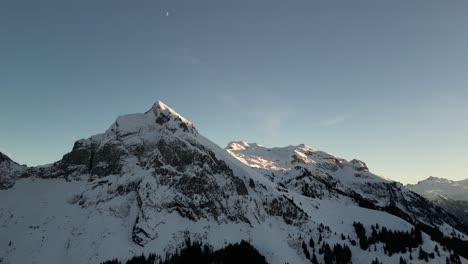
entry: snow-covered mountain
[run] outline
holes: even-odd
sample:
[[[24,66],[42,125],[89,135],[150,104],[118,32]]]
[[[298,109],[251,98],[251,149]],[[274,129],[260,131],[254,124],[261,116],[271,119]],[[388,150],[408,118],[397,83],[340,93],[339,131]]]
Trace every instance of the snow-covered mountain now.
[[[248,241],[271,263],[309,263],[314,256],[321,263],[327,262],[331,256],[342,255],[344,245],[352,254],[348,257],[355,263],[371,263],[375,258],[384,263],[398,263],[400,259],[418,263],[432,262],[445,263],[447,258],[453,263],[459,263],[456,255],[461,254],[461,262],[467,263],[467,228],[458,220],[424,198],[410,191],[402,185],[371,173],[364,162],[356,160],[348,161],[303,145],[268,149],[256,144],[233,142],[224,150],[201,135],[192,123],[161,102],[157,102],[145,113],[121,116],[103,133],[76,142],[70,153],[65,154],[61,160],[49,165],[29,168],[15,163],[2,155],[0,165],[0,263],[96,263],[115,258],[123,260],[142,253],[156,253],[163,256],[177,251],[187,238],[209,244],[215,249],[244,240]]]
[[[453,181],[446,179],[434,177],[430,177],[427,179],[419,182],[413,185],[409,184],[407,188],[425,197],[455,216],[459,219],[468,227],[468,179],[457,181]]]
[[[407,187],[413,191],[416,192],[429,199],[436,199],[440,197],[448,198],[453,200],[457,200],[468,201],[468,179],[463,180],[459,181],[452,181],[447,179],[434,177],[432,176],[428,178],[413,185],[408,183]]]
[[[13,186],[15,179],[20,177],[22,173],[26,170],[26,166],[20,165],[12,160],[6,155],[0,152],[0,190],[3,189],[9,188],[9,187]]]
[[[348,161],[325,152],[316,150],[306,145],[292,146],[277,148],[265,148],[256,143],[232,142],[226,147],[227,151],[244,163],[278,184],[303,195],[315,198],[319,198],[343,195],[354,198],[362,206],[391,212],[403,215],[410,221],[415,222],[419,220],[439,225],[437,218],[444,215],[438,207],[434,207],[426,200],[406,188],[401,184],[371,173],[364,162],[355,159]],[[453,225],[458,225],[457,221],[451,222],[453,218],[445,218],[444,221]]]

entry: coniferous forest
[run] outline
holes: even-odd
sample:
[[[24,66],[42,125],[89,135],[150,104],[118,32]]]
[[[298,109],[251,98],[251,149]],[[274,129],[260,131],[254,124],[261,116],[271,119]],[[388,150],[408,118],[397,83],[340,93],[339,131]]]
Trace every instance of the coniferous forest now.
[[[359,240],[359,245],[362,250],[368,250],[373,245],[377,243],[383,243],[384,249],[384,253],[390,256],[396,253],[400,253],[415,252],[415,258],[429,262],[434,259],[436,254],[440,256],[439,249],[437,245],[432,252],[427,252],[423,250],[421,246],[423,242],[421,229],[417,226],[409,232],[401,231],[395,231],[382,227],[380,228],[378,224],[371,226],[371,232],[370,236],[367,236],[365,227],[359,222],[354,222],[355,231]],[[457,264],[461,263],[460,258],[455,249],[446,260],[446,263],[452,263]],[[432,235],[431,238],[437,241],[442,241],[445,249],[447,241],[442,239],[436,240]],[[407,260],[400,258],[400,263],[407,263]],[[380,263],[377,257],[372,263]],[[410,260],[412,260],[412,254],[410,254]],[[461,248],[464,245],[460,245]]]
[[[199,242],[193,242],[189,239],[187,239],[184,247],[174,254],[165,256],[164,257],[151,254],[147,256],[143,255],[133,257],[125,262],[122,262],[116,259],[105,261],[100,264],[182,264],[186,263],[209,264],[213,263],[222,264],[235,264],[239,263],[248,264],[267,264],[265,257],[258,252],[251,244],[243,240],[239,243],[234,244],[230,244],[218,250],[214,251],[210,247]]]

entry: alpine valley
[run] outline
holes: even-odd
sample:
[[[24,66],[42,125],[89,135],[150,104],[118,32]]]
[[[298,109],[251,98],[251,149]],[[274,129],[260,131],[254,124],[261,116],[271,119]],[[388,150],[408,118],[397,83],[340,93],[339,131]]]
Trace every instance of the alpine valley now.
[[[364,162],[354,159],[349,161],[304,145],[269,148],[253,143],[232,142],[224,150],[200,134],[192,123],[158,100],[147,112],[121,116],[103,133],[75,142],[72,150],[55,163],[36,167],[20,165],[0,153],[0,263],[119,263],[143,254],[138,263],[153,262],[180,263],[170,257],[188,254],[184,247],[205,246],[201,253],[212,252],[210,263],[234,263],[222,260],[215,252],[223,252],[235,244],[249,248],[271,263],[468,263],[468,224],[429,200],[398,183],[372,173]],[[252,258],[245,263],[262,263]]]

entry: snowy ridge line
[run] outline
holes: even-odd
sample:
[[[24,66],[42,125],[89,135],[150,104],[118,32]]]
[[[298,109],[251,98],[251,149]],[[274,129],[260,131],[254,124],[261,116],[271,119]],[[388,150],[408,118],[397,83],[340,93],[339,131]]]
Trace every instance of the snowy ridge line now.
[[[331,256],[328,251],[335,248],[354,263],[370,263],[377,258],[384,263],[398,263],[401,259],[415,263],[425,263],[426,254],[420,260],[415,253],[416,249],[426,253],[433,262],[444,263],[447,259],[467,263],[466,227],[457,219],[426,199],[414,193],[401,184],[373,174],[364,162],[357,160],[348,161],[303,145],[274,148],[266,148],[254,143],[232,142],[225,150],[199,134],[192,123],[158,100],[147,112],[121,116],[103,133],[75,142],[73,149],[60,160],[50,165],[30,168],[20,166],[8,159],[0,160],[0,262],[5,263],[96,263],[115,258],[126,260],[136,255],[154,253],[161,256],[178,251],[188,238],[210,245],[214,250],[245,240],[259,251],[269,263],[309,263],[314,255],[320,264]],[[417,248],[391,248],[397,236],[407,237],[417,231],[423,231]],[[370,233],[377,224],[393,233],[383,232],[392,239],[385,240]],[[360,245],[368,238],[375,240],[368,249]],[[367,229],[367,238],[360,232]],[[357,230],[354,222],[362,224]]]

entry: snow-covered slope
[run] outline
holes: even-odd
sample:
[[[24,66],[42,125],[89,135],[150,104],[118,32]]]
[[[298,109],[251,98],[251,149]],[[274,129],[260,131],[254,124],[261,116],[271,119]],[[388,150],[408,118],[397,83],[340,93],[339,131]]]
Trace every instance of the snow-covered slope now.
[[[410,184],[406,186],[413,191],[418,193],[423,196],[429,199],[436,199],[440,197],[448,198],[453,200],[457,200],[468,201],[468,179],[463,180],[459,181],[453,181],[446,179],[434,177],[430,177],[425,180],[421,181],[414,185]]]
[[[389,253],[391,242],[375,241],[363,250],[353,224],[360,221],[371,235],[371,226],[379,225],[395,232],[423,231],[421,241],[412,249],[433,252],[436,244],[441,251],[430,259],[439,264],[460,250],[444,243],[443,235],[439,238],[431,238],[436,231],[447,236],[464,238],[466,230],[454,217],[444,215],[444,211],[398,184],[372,174],[364,163],[356,160],[350,162],[304,146],[269,149],[254,144],[232,143],[227,152],[201,135],[192,123],[161,102],[157,102],[145,113],[121,116],[103,133],[76,142],[70,153],[65,154],[61,160],[49,165],[31,168],[12,166],[0,171],[0,179],[5,183],[0,189],[0,263],[96,263],[116,257],[123,260],[142,253],[154,252],[162,256],[176,251],[188,237],[209,244],[215,249],[243,240],[250,241],[270,263],[311,263],[306,257],[303,242],[316,241],[315,247],[304,245],[323,264],[325,256],[318,248],[337,244],[346,245],[351,249],[353,263],[369,263],[377,257],[384,263],[396,263],[402,258],[407,259],[414,258],[413,263],[424,263],[409,249]]]

